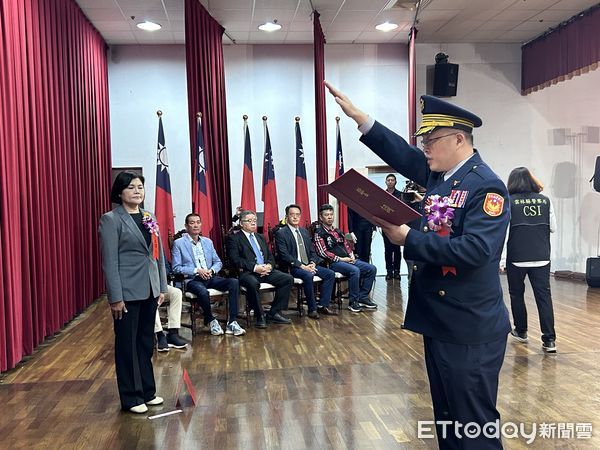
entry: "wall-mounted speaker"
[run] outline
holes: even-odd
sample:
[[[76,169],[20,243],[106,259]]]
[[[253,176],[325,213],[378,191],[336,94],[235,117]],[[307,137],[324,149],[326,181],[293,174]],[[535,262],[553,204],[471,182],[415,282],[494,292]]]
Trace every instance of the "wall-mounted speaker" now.
[[[433,95],[443,97],[447,97],[456,96],[458,79],[459,65],[450,63],[437,63],[434,67],[434,76]]]

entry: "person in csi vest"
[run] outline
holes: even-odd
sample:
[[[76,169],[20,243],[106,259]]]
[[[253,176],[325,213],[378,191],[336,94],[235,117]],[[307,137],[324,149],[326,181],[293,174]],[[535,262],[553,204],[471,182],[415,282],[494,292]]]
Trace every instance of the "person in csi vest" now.
[[[409,300],[404,323],[405,328],[423,335],[425,360],[433,405],[439,447],[443,449],[469,449],[478,450],[503,448],[500,438],[491,433],[468,436],[454,430],[472,422],[482,427],[501,419],[496,406],[499,376],[511,327],[501,288],[498,268],[510,216],[507,187],[483,160],[479,152],[473,148],[472,130],[482,125],[482,120],[471,112],[432,96],[421,96],[422,123],[416,134],[422,137],[423,150],[410,145],[401,137],[353,105],[349,98],[327,82],[329,90],[346,115],[356,121],[363,136],[359,139],[399,173],[427,189],[424,201],[424,214],[418,231],[406,225],[397,226],[379,219],[374,220],[395,244],[404,245],[405,258],[415,261],[409,291]]]
[[[525,285],[524,280],[527,275],[531,284],[537,306],[542,335],[542,348],[547,353],[556,353],[554,318],[550,282],[550,234],[556,230],[556,221],[552,205],[548,197],[541,194],[543,186],[526,167],[517,167],[510,173],[507,186],[510,197],[511,217],[508,235],[506,258],[506,269],[514,327],[511,334],[516,340],[523,343],[528,341],[527,312],[524,299]]]

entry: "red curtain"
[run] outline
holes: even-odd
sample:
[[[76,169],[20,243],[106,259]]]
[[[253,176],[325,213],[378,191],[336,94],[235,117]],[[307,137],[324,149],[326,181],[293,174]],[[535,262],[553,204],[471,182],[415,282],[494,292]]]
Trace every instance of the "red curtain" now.
[[[319,186],[328,183],[328,173],[327,150],[325,88],[323,83],[325,79],[325,69],[324,52],[325,38],[319,19],[320,15],[317,11],[313,11],[314,45],[315,92],[316,141],[316,170],[317,192],[317,208],[321,205],[328,202],[328,194]]]
[[[226,101],[222,37],[224,29],[218,22],[214,20],[198,0],[185,0],[185,28],[188,99],[192,180],[195,178],[196,163],[196,113],[201,111],[206,150],[204,151],[207,178],[213,211],[213,227],[210,235],[217,249],[222,249],[222,228],[227,229],[231,222],[231,201],[227,131]],[[204,211],[195,211],[201,215]]]
[[[582,13],[554,31],[526,44],[522,48],[522,94],[525,95],[597,68],[600,60],[600,7],[595,7]]]
[[[110,155],[107,66],[105,42],[87,20],[74,0],[3,0],[0,4],[0,351],[0,372],[12,368],[48,336],[54,333],[101,294],[103,287],[97,231],[99,216],[109,208]]]

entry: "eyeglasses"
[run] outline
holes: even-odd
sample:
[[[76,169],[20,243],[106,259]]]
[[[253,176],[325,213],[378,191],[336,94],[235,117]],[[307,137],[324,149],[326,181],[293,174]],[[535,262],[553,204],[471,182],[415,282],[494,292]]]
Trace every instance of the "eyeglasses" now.
[[[459,134],[460,133],[451,133],[449,134],[448,134],[432,138],[423,138],[421,141],[422,146],[424,146],[424,147],[432,145],[432,142],[442,138]]]
[[[255,224],[257,223],[257,220],[256,220],[244,219],[246,220],[242,220],[242,222],[246,223]]]

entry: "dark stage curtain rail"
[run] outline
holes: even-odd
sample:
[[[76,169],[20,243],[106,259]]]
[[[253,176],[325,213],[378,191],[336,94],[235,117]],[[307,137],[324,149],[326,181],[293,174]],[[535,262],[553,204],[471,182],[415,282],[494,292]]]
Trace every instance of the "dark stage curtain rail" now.
[[[48,336],[53,334],[101,294],[103,287],[97,231],[99,216],[110,207],[109,196],[111,177],[107,64],[105,42],[84,16],[74,0],[2,0],[0,4],[0,358],[0,371],[12,368]]]

